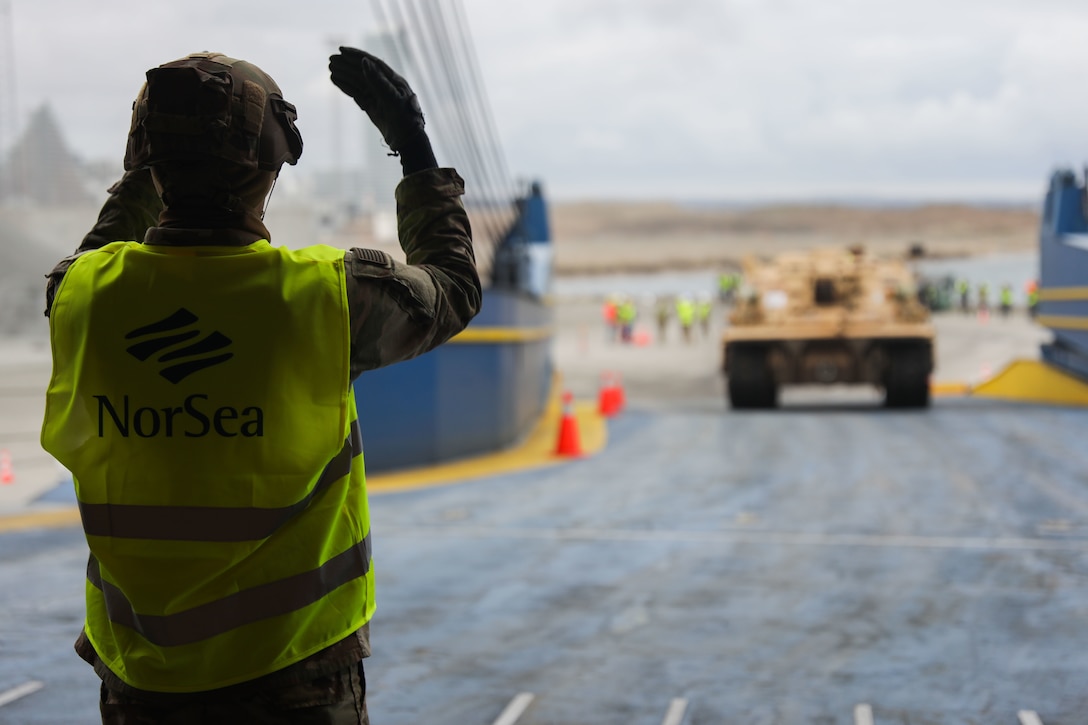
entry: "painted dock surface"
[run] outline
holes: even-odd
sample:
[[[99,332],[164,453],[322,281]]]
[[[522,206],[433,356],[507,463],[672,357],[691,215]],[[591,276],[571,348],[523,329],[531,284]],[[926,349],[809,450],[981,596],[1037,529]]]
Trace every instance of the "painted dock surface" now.
[[[713,380],[713,346],[699,342],[686,352],[654,352],[663,360],[698,360],[672,377],[636,356],[650,351],[597,346],[572,333],[557,346],[566,384],[589,398],[602,364],[623,371],[632,405],[608,422],[607,444],[595,454],[529,470],[468,473],[442,487],[376,487],[372,507],[378,606],[367,673],[371,721],[385,725],[432,722],[495,725],[794,723],[1081,725],[1087,708],[1088,630],[1083,626],[1088,590],[1088,450],[1083,444],[1088,409],[956,396],[938,396],[930,410],[890,412],[859,391],[791,392],[780,411],[730,412]],[[0,532],[0,723],[97,723],[98,679],[70,647],[82,622],[86,546],[74,520]],[[20,507],[21,514],[59,516],[66,504],[50,496]],[[1013,358],[1022,356],[1027,332],[999,349]],[[988,347],[956,336],[965,354]],[[19,467],[13,490],[35,476]],[[980,362],[963,356],[953,361],[967,371]],[[9,425],[12,440],[30,435]],[[950,321],[966,336],[968,321]]]
[[[596,456],[534,471],[374,497],[372,506],[379,608],[373,627],[374,656],[367,664],[370,709],[375,723],[494,723],[521,692],[533,694],[515,723],[663,723],[670,712],[682,723],[849,723],[858,704],[868,705],[875,723],[1016,723],[1018,711],[1036,712],[1043,723],[1079,723],[1088,707],[1081,676],[1088,666],[1088,631],[1081,625],[1088,592],[1088,453],[1080,441],[1088,411],[950,399],[925,412],[893,413],[853,404],[831,410],[822,405],[756,414],[630,411],[612,420],[608,447]],[[96,722],[97,678],[70,650],[81,620],[85,548],[78,528],[14,531],[0,537],[0,693],[38,682],[42,686],[0,707],[0,721],[8,723]]]

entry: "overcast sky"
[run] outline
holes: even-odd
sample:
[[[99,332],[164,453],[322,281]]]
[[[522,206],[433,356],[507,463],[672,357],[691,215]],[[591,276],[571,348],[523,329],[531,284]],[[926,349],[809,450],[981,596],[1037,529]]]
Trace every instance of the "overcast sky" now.
[[[1057,165],[1079,167],[1088,161],[1088,2],[1081,0],[541,0],[463,0],[493,117],[509,169],[516,178],[540,178],[554,198],[665,198],[711,200],[842,198],[1034,200],[1044,191],[1048,175]],[[357,44],[374,28],[366,0],[237,0],[233,2],[8,0],[11,10],[18,119],[22,127],[31,111],[47,101],[56,113],[73,150],[84,159],[122,158],[131,105],[146,69],[196,50],[215,50],[256,62],[278,80],[287,98],[298,106],[306,149],[299,170],[332,166],[337,147],[353,159],[356,146],[333,141],[361,113],[327,81],[327,57],[334,40]]]

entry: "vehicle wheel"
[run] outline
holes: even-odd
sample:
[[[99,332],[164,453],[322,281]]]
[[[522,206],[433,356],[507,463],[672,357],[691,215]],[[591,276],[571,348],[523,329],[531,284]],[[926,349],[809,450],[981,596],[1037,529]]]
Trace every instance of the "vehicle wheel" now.
[[[930,402],[928,381],[921,383],[901,384],[897,385],[891,384],[886,388],[885,402],[888,407],[901,408],[921,408],[928,407]]]
[[[898,347],[891,351],[891,359],[885,382],[885,403],[887,407],[900,408],[921,408],[928,407],[930,403],[929,375],[931,367],[931,357],[930,348],[923,346]]]
[[[767,361],[767,351],[763,348],[737,348],[730,351],[730,358],[727,372],[727,389],[730,406],[735,409],[755,409],[776,407],[778,400],[778,389]]]

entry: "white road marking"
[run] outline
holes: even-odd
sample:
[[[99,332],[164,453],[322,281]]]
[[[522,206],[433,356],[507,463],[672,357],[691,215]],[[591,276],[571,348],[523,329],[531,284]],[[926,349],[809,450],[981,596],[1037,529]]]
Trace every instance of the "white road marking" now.
[[[0,707],[7,705],[21,698],[31,694],[41,689],[45,685],[39,681],[29,681],[25,683],[0,694]]]
[[[581,528],[518,528],[458,526],[446,526],[385,528],[382,535],[414,537],[457,536],[469,538],[516,539],[531,540],[664,542],[719,544],[755,544],[809,547],[813,546],[871,548],[942,549],[989,551],[1065,551],[1088,552],[1088,539],[1059,539],[992,537],[965,537],[849,534],[739,530],[696,531]]]
[[[671,702],[664,719],[662,725],[681,725],[683,720],[688,703],[686,699],[680,698],[674,698]]]
[[[1044,725],[1036,712],[1028,710],[1020,710],[1018,716],[1021,725]]]
[[[534,698],[533,693],[520,693],[513,698],[500,715],[494,722],[493,725],[514,725],[520,717],[530,705]]]
[[[857,704],[854,709],[854,719],[855,725],[874,725],[873,715],[871,706],[867,704]]]

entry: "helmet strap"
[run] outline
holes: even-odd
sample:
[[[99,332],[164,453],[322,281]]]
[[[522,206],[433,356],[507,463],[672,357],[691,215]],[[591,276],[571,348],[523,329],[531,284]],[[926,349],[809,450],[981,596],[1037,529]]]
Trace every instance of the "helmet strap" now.
[[[270,187],[259,215],[260,221],[264,221],[268,206],[270,202],[271,196],[276,186],[278,179],[278,171]]]

